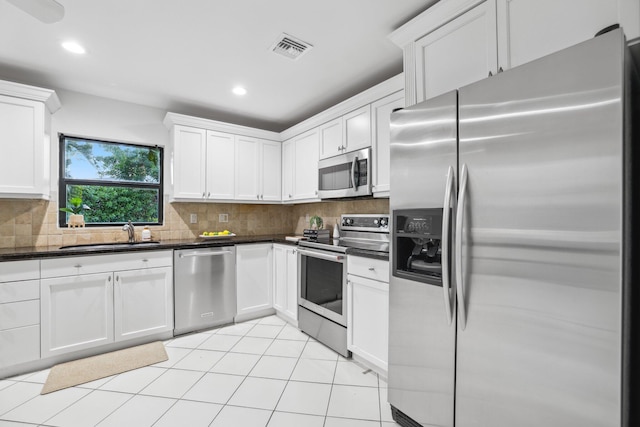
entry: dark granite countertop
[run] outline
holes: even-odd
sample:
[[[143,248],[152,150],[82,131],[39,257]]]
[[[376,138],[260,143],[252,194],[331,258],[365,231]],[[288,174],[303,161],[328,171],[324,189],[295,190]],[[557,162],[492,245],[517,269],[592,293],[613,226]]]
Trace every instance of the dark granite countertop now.
[[[184,249],[206,247],[216,247],[240,244],[257,243],[274,243],[296,245],[296,242],[286,240],[286,235],[262,235],[258,236],[238,236],[221,239],[205,239],[201,238],[180,240],[167,240],[161,241],[157,244],[145,244],[126,246],[113,246],[115,247],[104,246],[97,248],[84,247],[63,249],[57,246],[41,247],[29,247],[6,249],[0,249],[0,261],[10,261],[34,259],[58,257],[63,256],[79,256],[115,253],[131,251],[152,251],[178,249]]]

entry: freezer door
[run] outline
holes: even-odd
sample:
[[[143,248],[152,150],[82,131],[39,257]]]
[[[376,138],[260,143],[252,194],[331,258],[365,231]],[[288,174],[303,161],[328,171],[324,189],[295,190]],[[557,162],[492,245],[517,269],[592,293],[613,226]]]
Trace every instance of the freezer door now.
[[[452,427],[454,410],[455,324],[455,312],[450,325],[447,317],[443,287],[392,276],[390,278],[390,296],[388,394],[391,405],[422,425]],[[443,208],[448,176],[450,177],[452,208],[455,200],[455,174],[457,167],[457,92],[452,92],[392,114],[391,128],[391,188],[390,207],[392,212],[401,209]],[[393,258],[394,250],[392,241],[390,252]]]
[[[467,182],[460,178],[459,206],[461,273],[459,279],[456,388],[456,427],[558,427],[620,427],[621,401],[621,328],[622,158],[623,140],[622,117],[623,36],[618,30],[459,90],[459,162],[468,172]]]

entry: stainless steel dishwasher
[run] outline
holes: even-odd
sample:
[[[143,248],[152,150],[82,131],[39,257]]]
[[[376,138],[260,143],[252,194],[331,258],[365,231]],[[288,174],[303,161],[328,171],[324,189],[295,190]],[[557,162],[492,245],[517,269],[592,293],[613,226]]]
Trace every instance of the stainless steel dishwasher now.
[[[232,322],[236,313],[236,298],[235,247],[231,246],[178,250],[174,251],[174,335],[205,329]]]

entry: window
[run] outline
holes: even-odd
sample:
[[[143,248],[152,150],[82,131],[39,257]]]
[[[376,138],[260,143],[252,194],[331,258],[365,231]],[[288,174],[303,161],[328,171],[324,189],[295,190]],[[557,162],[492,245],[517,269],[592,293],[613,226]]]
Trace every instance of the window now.
[[[162,225],[163,205],[162,177],[163,149],[156,146],[146,146],[81,138],[60,134],[60,155],[59,204],[60,208],[66,208],[67,212],[60,211],[59,222],[61,227],[66,227],[70,211],[83,214],[86,226],[98,226],[121,225],[130,220],[135,224]]]

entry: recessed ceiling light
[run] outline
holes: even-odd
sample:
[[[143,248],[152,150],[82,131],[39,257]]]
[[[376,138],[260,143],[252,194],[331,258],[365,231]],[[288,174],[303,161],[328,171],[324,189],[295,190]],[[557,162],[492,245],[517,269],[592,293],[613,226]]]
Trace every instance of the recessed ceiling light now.
[[[81,45],[76,42],[72,41],[62,42],[62,47],[68,51],[69,51],[76,54],[83,54],[87,51]]]
[[[247,92],[247,91],[244,87],[240,86],[237,86],[233,88],[232,91],[235,95],[242,96],[246,94]]]

